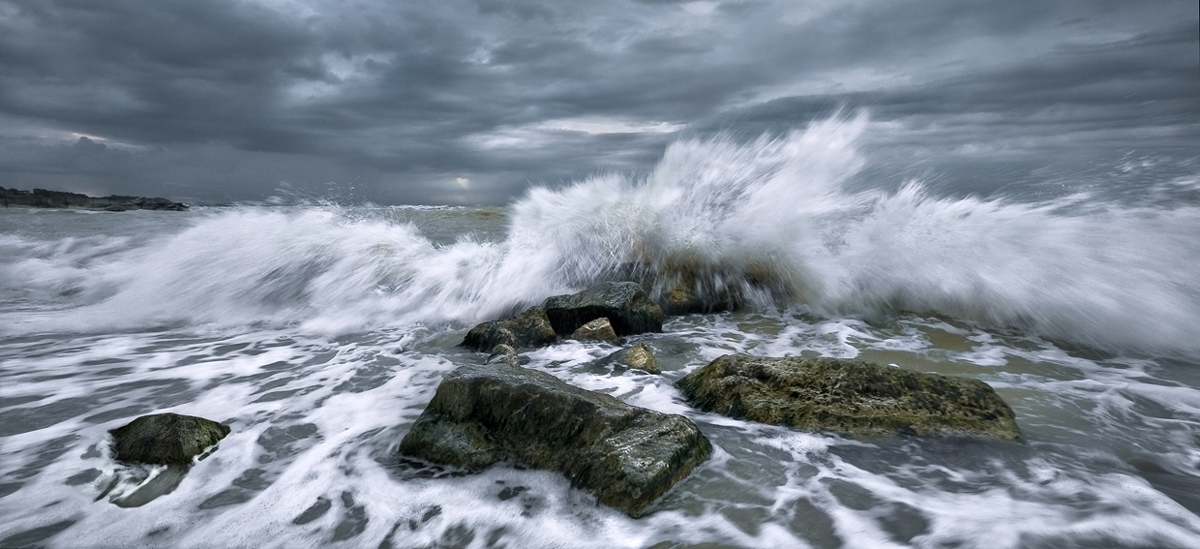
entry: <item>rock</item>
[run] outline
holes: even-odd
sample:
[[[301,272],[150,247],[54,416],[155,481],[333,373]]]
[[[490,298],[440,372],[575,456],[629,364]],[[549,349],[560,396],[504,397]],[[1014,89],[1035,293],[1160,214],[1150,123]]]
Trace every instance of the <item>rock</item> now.
[[[41,189],[34,189],[33,192],[0,187],[0,204],[6,207],[12,205],[55,208],[84,207],[109,211],[123,211],[141,209],[183,211],[189,209],[186,204],[171,201],[164,198],[151,198],[113,195],[104,197],[92,197],[83,194]],[[113,206],[124,208],[119,210],[109,208]]]
[[[641,370],[653,374],[661,374],[661,370],[651,350],[644,344],[638,344],[632,347],[618,351],[601,360],[612,362],[624,365],[630,368]]]
[[[477,471],[498,462],[515,462],[533,468],[560,471],[575,485],[595,495],[600,502],[636,515],[710,456],[711,444],[691,421],[683,417],[630,406],[611,396],[574,387],[546,373],[505,364],[463,366],[448,375],[438,388],[435,396],[400,444],[399,453],[431,462]]]
[[[171,413],[166,413],[138,417],[128,424],[110,431],[114,439],[114,453],[117,460],[122,461],[164,465],[177,464],[190,464],[193,458],[228,435],[231,430],[228,426],[202,418]]]
[[[557,340],[557,335],[552,327],[544,309],[540,307],[533,307],[508,320],[486,322],[476,326],[469,331],[460,345],[480,351],[488,351],[502,344],[515,348],[544,346]]]
[[[487,364],[493,364],[500,363],[512,365],[519,365],[519,360],[516,351],[512,346],[505,344],[501,344],[494,347],[486,361]]]
[[[122,205],[115,204],[107,206],[102,210],[112,212],[122,212],[127,211],[127,208]]]
[[[668,316],[698,313],[710,313],[736,310],[751,302],[784,304],[815,299],[819,292],[807,285],[814,277],[795,271],[795,267],[784,268],[770,261],[738,258],[714,259],[693,252],[657,250],[643,242],[635,245],[631,258],[614,269],[613,276],[639,283]]]
[[[542,305],[555,332],[562,335],[570,334],[583,325],[598,318],[608,317],[618,337],[648,332],[662,332],[663,310],[650,299],[636,282],[605,282],[575,294],[550,297]]]
[[[517,344],[516,335],[504,325],[504,321],[490,321],[476,326],[467,333],[460,345],[479,351],[483,351],[503,345],[515,348]]]
[[[861,361],[823,358],[779,358],[726,355],[680,379],[676,385],[695,407],[736,418],[813,430],[832,430],[850,434],[911,433],[922,435],[953,434],[982,435],[1018,442],[1021,436],[1012,409],[983,381],[913,372]]]
[[[183,203],[173,202],[167,199],[158,197],[153,198],[139,197],[132,200],[132,204],[136,207],[133,209],[161,210],[170,211],[185,211],[189,207]]]
[[[693,271],[682,271],[666,278],[667,282],[663,287],[660,300],[665,313],[672,315],[682,315],[696,313],[707,313],[736,310],[742,303],[740,288],[734,284],[727,283],[718,287],[714,285],[701,283],[707,278],[698,278]]]
[[[608,318],[603,317],[591,321],[580,327],[571,334],[571,338],[582,341],[598,341],[611,343],[615,345],[620,343],[618,338]]]

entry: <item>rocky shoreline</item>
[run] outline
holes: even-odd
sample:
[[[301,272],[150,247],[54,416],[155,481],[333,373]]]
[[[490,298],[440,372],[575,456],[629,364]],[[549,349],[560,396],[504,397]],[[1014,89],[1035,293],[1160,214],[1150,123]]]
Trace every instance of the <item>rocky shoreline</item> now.
[[[611,396],[573,386],[550,374],[521,366],[520,350],[548,346],[563,338],[620,345],[622,336],[662,332],[663,309],[635,282],[605,282],[571,295],[554,296],[510,318],[485,322],[468,331],[460,346],[491,354],[485,360],[461,366],[444,377],[430,403],[398,445],[397,458],[470,473],[501,463],[560,472],[575,486],[594,495],[598,502],[637,516],[711,457],[714,447],[698,426],[686,417],[629,405]],[[854,436],[980,437],[1019,443],[1023,440],[1012,410],[987,383],[977,380],[920,373],[856,360],[789,357],[757,357],[733,354],[720,357],[675,382],[682,399],[697,409],[744,420]],[[128,463],[173,463],[179,469],[172,479],[182,478],[188,464],[209,454],[230,428],[198,418],[165,414],[140,418],[128,426],[113,430],[115,458]],[[639,343],[596,360],[596,364],[636,369],[651,375],[662,375],[650,348]],[[179,484],[177,480],[142,497],[113,500],[117,505],[141,505]],[[140,429],[135,442],[130,441],[133,426],[152,422],[153,429]],[[130,451],[160,445],[155,454]]]
[[[42,208],[80,208],[116,212],[140,210],[185,211],[189,208],[186,204],[159,197],[152,198],[114,195],[103,197],[92,197],[84,194],[40,189],[29,191],[0,187],[0,204],[4,207],[20,206]]]

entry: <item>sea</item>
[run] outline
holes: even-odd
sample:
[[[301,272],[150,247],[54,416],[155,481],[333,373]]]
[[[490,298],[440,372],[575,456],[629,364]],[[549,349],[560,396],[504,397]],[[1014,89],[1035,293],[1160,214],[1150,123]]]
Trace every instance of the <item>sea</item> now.
[[[869,122],[840,118],[760,139],[683,139],[670,146],[646,174],[596,174],[562,186],[534,188],[505,206],[385,206],[308,200],[197,207],[185,212],[0,209],[0,547],[123,548],[147,547],[592,548],[1198,548],[1200,536],[1200,169],[1155,170],[1153,157],[1118,158],[1109,169],[978,193],[940,181],[882,176],[861,146]],[[487,356],[458,346],[469,327],[627,273],[638,264],[652,294],[662,297],[653,277],[687,269],[704,287],[734,289],[741,308],[668,317],[661,332],[625,337],[621,346],[645,343],[664,369],[657,376],[597,361],[621,347],[568,340],[520,353],[525,366],[634,405],[689,417],[714,444],[714,455],[636,518],[601,504],[559,474],[504,463],[474,474],[417,464],[396,449],[447,373]],[[1024,443],[957,437],[884,436],[860,438],[753,423],[693,409],[673,385],[680,377],[725,354],[858,358],[909,370],[983,380],[1014,409]],[[109,431],[145,413],[190,414],[226,423],[233,432],[190,468],[137,466],[113,460]]]

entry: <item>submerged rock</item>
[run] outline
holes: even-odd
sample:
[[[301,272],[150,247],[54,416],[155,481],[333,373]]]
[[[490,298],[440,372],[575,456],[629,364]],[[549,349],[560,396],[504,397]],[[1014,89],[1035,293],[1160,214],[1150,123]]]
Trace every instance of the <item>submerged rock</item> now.
[[[544,309],[540,307],[533,307],[510,319],[490,321],[477,325],[469,331],[460,345],[480,351],[490,351],[498,345],[508,345],[514,348],[543,346],[555,341],[557,336]]]
[[[607,317],[603,317],[591,321],[578,328],[571,335],[572,339],[583,341],[598,341],[611,343],[615,345],[619,343],[618,337]]]
[[[605,282],[575,294],[549,297],[542,305],[555,332],[562,335],[570,334],[583,325],[598,318],[607,317],[618,337],[648,332],[662,332],[663,310],[650,299],[639,284],[632,282]]]
[[[813,430],[828,430],[854,434],[897,432],[923,435],[952,434],[983,435],[1011,441],[1021,441],[1021,435],[1010,407],[984,381],[913,372],[861,361],[824,358],[779,358],[726,355],[680,379],[676,385],[695,407],[736,418]]]
[[[123,426],[109,431],[114,439],[114,457],[120,461],[165,465],[189,465],[193,458],[218,442],[231,432],[231,427],[202,418],[171,413],[142,416]]]
[[[614,363],[623,365],[627,367],[644,371],[653,374],[661,374],[661,370],[654,355],[650,349],[644,344],[638,344],[632,347],[618,351],[599,360],[603,363]]]
[[[683,417],[630,406],[608,395],[574,387],[548,374],[503,363],[483,366],[469,364],[454,371],[440,384],[433,399],[400,444],[399,453],[431,462],[478,470],[498,462],[516,462],[533,468],[560,471],[577,486],[595,495],[600,502],[636,515],[711,455],[711,444],[691,421]]]

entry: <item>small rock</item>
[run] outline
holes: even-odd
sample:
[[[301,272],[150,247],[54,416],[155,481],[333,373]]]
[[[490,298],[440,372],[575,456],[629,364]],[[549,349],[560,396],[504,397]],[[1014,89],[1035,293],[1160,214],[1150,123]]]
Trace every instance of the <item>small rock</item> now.
[[[514,365],[519,365],[519,360],[516,351],[512,346],[505,344],[495,346],[486,361],[487,364],[493,364],[500,363]]]
[[[1021,435],[1011,408],[985,383],[978,380],[919,373],[856,360],[793,357],[785,358],[755,357],[734,354],[721,357],[679,380],[676,385],[690,402],[701,410],[712,411],[736,418],[805,429],[837,431],[850,434],[911,433],[922,435],[953,434],[983,435],[1011,441],[1021,441]]]
[[[399,453],[431,462],[476,470],[510,460],[533,468],[560,471],[575,485],[595,495],[600,502],[635,515],[677,483],[711,455],[711,444],[691,421],[681,416],[630,406],[609,395],[577,388],[545,373],[511,365],[465,365],[446,376],[433,399],[400,443]]]
[[[202,418],[171,413],[165,413],[138,417],[128,424],[109,431],[114,438],[114,453],[117,460],[122,461],[164,465],[177,464],[190,464],[193,458],[218,442],[231,432],[231,427]]]
[[[661,374],[661,370],[651,350],[644,344],[638,344],[632,347],[614,353],[605,358],[605,360],[610,360],[617,363],[622,364],[630,368],[641,370],[653,374]]]
[[[597,285],[575,294],[550,297],[542,305],[555,332],[561,335],[568,335],[588,322],[603,317],[609,318],[616,335],[623,336],[649,332],[662,332],[663,310],[650,299],[639,284],[632,282],[608,282]]]
[[[557,335],[548,318],[544,309],[540,307],[533,307],[510,319],[485,322],[476,326],[469,331],[460,345],[480,351],[488,351],[501,344],[515,348],[544,346],[557,340]]]
[[[513,347],[517,347],[517,339],[513,331],[504,326],[504,321],[490,321],[478,325],[470,330],[459,345],[479,351],[484,351],[502,345]]]
[[[571,338],[581,341],[598,341],[619,344],[618,338],[608,318],[603,317],[591,321],[580,327],[572,333]]]

